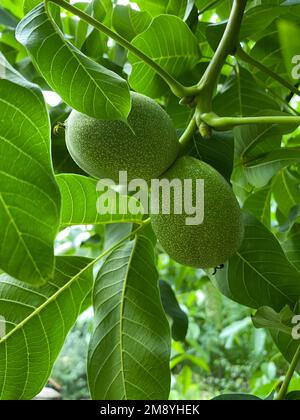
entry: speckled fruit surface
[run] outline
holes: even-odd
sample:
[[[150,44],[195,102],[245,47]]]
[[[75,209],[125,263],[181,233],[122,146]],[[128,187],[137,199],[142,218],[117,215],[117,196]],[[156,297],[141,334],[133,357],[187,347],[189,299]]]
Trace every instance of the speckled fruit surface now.
[[[204,221],[201,225],[192,226],[186,225],[187,214],[173,214],[173,200],[171,200],[171,214],[151,214],[152,226],[164,250],[176,261],[184,265],[201,268],[214,268],[224,263],[237,252],[243,239],[244,231],[242,213],[236,198],[229,184],[216,170],[207,164],[191,157],[183,157],[176,161],[173,166],[161,177],[169,180],[178,179],[204,179]],[[193,182],[193,204],[196,205],[195,182]]]
[[[73,110],[66,122],[66,141],[69,152],[76,163],[87,173],[96,178],[108,178],[118,182],[119,176],[119,171],[127,171],[129,180],[140,178],[148,180],[158,177],[170,167],[178,155],[179,145],[176,131],[168,114],[153,100],[145,96],[132,92],[132,109],[128,118],[128,125],[121,121],[115,121],[99,120]]]

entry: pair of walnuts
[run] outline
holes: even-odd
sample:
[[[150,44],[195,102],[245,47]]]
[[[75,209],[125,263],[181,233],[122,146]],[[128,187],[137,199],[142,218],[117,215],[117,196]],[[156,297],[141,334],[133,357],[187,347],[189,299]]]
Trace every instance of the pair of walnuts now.
[[[241,210],[234,194],[229,184],[215,169],[203,162],[188,156],[178,158],[179,144],[175,128],[167,113],[152,99],[136,93],[132,93],[132,108],[127,122],[99,120],[73,110],[66,123],[66,141],[69,152],[76,163],[89,175],[99,179],[103,178],[118,181],[120,171],[127,171],[128,180],[139,178],[149,181],[152,179],[163,178],[171,181],[175,179],[184,180],[204,179],[204,223],[197,225],[186,225],[187,214],[174,214],[174,202],[171,206],[171,214],[151,214],[151,221],[153,229],[165,251],[176,261],[184,265],[200,268],[211,268],[216,267],[227,261],[240,247],[244,232]],[[192,190],[193,199],[196,199],[196,191]],[[197,188],[194,181],[193,189]]]

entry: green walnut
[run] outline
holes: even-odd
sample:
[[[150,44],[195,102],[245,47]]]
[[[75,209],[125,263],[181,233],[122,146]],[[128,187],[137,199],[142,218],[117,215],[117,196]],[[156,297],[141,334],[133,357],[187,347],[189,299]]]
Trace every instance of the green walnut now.
[[[174,214],[174,189],[171,195],[170,206],[171,214],[164,214],[161,205],[162,200],[161,193],[156,199],[160,204],[159,213],[151,215],[152,226],[159,241],[166,252],[177,262],[188,266],[200,268],[214,268],[224,263],[237,252],[241,245],[244,234],[244,229],[242,215],[238,202],[229,184],[216,170],[207,164],[191,157],[185,157],[179,158],[161,178],[171,181],[177,179],[182,180],[192,180],[191,199],[193,205],[200,204],[196,186],[196,180],[204,180],[204,190],[203,223],[195,225],[187,225],[187,219],[191,216],[183,211],[181,214]]]
[[[140,94],[132,93],[132,107],[127,123],[120,121],[110,121],[96,119],[73,110],[66,122],[66,141],[69,152],[76,163],[90,176],[100,179],[106,178],[119,181],[119,171],[127,171],[128,180],[140,178],[147,181],[157,178],[171,166],[177,157],[179,149],[179,144],[175,128],[168,114],[153,100]]]

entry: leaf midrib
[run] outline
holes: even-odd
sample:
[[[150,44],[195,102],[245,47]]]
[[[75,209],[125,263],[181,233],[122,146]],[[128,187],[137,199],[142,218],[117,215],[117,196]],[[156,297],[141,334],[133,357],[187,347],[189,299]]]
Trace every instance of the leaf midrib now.
[[[14,328],[0,340],[0,345],[7,342],[7,340],[19,330],[23,328],[28,322],[36,316],[40,314],[49,304],[56,301],[61,294],[65,291],[76,281],[88,270],[93,267],[97,260],[92,260],[89,264],[82,269],[63,286],[49,298],[37,308],[27,317],[22,321]]]
[[[124,369],[124,357],[123,352],[124,354],[123,346],[124,326],[124,309],[125,297],[127,289],[129,273],[131,266],[131,265],[136,248],[137,240],[137,235],[134,240],[134,245],[133,245],[127,267],[123,285],[121,298],[120,319],[120,350],[121,372],[122,376],[124,391],[124,396],[127,401],[127,396],[126,383]]]
[[[294,303],[292,299],[288,296],[284,294],[284,292],[280,290],[277,286],[270,282],[268,278],[266,277],[255,268],[249,261],[244,258],[240,252],[238,252],[237,255],[241,258],[243,262],[247,265],[261,277],[269,286],[270,287],[274,289],[285,298],[292,304]]]

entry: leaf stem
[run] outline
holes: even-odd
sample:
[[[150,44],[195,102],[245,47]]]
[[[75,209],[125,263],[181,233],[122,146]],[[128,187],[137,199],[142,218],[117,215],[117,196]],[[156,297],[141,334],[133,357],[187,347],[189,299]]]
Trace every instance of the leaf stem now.
[[[215,88],[216,88],[217,82],[227,58],[229,54],[234,54],[239,41],[239,37],[240,29],[247,1],[248,0],[234,0],[230,16],[225,31],[217,49],[211,61],[198,85],[200,91],[198,105],[198,109],[202,112],[200,113],[212,111],[212,100]]]
[[[300,124],[300,117],[294,116],[273,116],[251,117],[220,117],[213,113],[208,113],[206,114],[202,114],[201,117],[202,121],[206,123],[209,126],[218,131],[225,131],[230,130],[237,126],[243,125],[256,124]]]
[[[284,400],[287,394],[289,386],[295,372],[300,361],[300,344],[296,352],[288,370],[286,377],[278,394],[276,398],[276,400]]]
[[[249,55],[243,50],[241,46],[239,46],[236,52],[236,56],[242,60],[243,61],[255,67],[266,74],[298,96],[300,96],[300,92],[297,88],[280,76],[275,73],[267,67],[256,60]]]
[[[184,86],[176,80],[156,62],[145,54],[140,50],[134,46],[124,38],[109,28],[86,13],[68,3],[64,0],[45,0],[45,5],[51,2],[63,8],[73,14],[77,16],[101,32],[102,32],[111,38],[120,45],[128,50],[142,60],[153,69],[156,73],[160,75],[164,81],[168,84],[173,93],[178,97],[194,96],[198,92],[197,87],[186,87]]]
[[[194,134],[197,129],[197,125],[196,120],[194,115],[188,126],[182,135],[179,140],[181,150],[185,150],[185,149],[188,145],[193,137]]]

